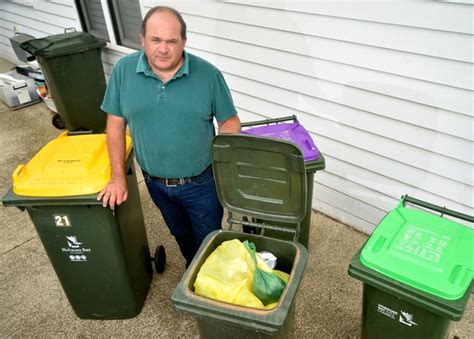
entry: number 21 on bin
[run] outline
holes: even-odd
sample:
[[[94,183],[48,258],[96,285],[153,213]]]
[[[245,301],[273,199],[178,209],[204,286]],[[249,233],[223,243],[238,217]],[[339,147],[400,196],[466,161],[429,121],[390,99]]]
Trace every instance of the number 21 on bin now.
[[[71,224],[68,216],[66,215],[53,215],[55,221],[55,225],[58,227],[71,227]]]

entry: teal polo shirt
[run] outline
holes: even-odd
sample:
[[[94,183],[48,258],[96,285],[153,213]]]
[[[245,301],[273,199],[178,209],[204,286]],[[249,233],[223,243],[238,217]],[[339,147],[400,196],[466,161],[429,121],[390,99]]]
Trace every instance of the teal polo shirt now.
[[[137,161],[143,170],[154,176],[173,178],[189,177],[201,174],[211,163],[211,142],[215,134],[213,117],[220,123],[237,114],[230,92],[221,72],[214,66],[203,59],[189,53],[185,52],[182,66],[171,80],[164,84],[153,72],[143,51],[139,51],[123,57],[114,65],[101,108],[105,112],[125,119],[130,129]]]

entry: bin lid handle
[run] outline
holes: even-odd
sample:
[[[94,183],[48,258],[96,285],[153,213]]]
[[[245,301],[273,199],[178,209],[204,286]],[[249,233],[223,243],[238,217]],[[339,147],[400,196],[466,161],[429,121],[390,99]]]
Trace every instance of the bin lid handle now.
[[[410,203],[416,205],[435,211],[440,212],[442,217],[445,214],[463,220],[470,222],[474,222],[474,217],[460,212],[448,209],[446,207],[437,205],[411,197],[407,194],[402,196],[398,207],[405,207],[405,203]]]

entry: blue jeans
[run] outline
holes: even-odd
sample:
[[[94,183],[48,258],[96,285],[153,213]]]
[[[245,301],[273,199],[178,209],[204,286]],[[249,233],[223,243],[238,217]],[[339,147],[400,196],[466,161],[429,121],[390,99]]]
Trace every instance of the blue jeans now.
[[[204,238],[211,232],[215,230],[221,229],[221,225],[223,216],[223,209],[218,199],[211,166],[191,182],[174,187],[168,187],[162,182],[143,172],[144,177],[148,190],[153,201],[160,210],[167,225],[171,233],[175,238],[186,261],[186,267],[190,264]]]

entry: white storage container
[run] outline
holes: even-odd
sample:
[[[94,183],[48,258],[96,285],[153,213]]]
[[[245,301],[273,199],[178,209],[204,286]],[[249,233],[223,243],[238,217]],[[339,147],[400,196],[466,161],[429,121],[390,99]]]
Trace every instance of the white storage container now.
[[[32,79],[17,73],[16,71],[11,71],[11,72],[0,74],[0,98],[5,104],[14,109],[17,109],[40,101],[40,99],[36,89],[35,81]]]

